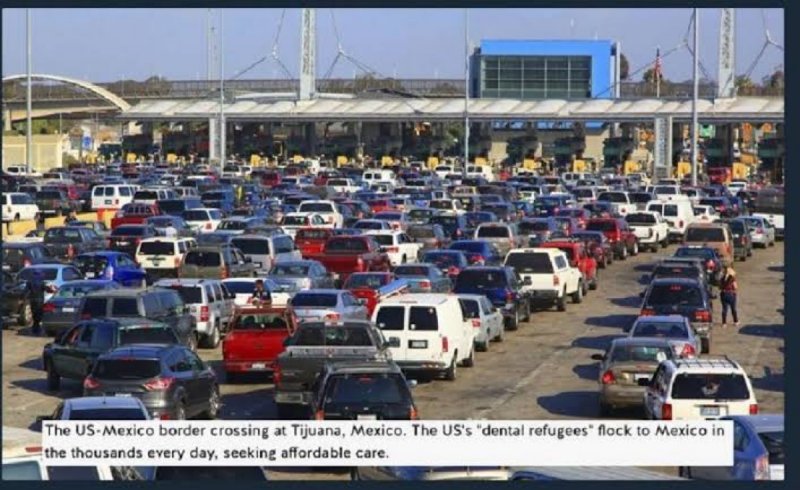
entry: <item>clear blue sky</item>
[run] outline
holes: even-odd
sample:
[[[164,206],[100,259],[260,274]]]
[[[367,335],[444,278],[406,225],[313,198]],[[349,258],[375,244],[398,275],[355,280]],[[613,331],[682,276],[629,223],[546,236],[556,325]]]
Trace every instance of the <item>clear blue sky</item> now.
[[[141,80],[157,74],[172,80],[205,78],[206,68],[206,9],[33,9],[33,72],[54,74],[102,82],[124,78]],[[344,51],[386,76],[405,78],[462,78],[464,71],[463,9],[335,9],[335,18]],[[470,43],[477,44],[482,39],[611,39],[621,42],[632,71],[654,59],[657,45],[663,53],[679,44],[686,36],[692,9],[470,9]],[[224,9],[225,74],[227,78],[272,51],[282,9]],[[737,75],[748,68],[764,43],[764,17],[774,42],[784,45],[784,15],[781,9],[737,9]],[[3,75],[25,72],[25,14],[23,9],[3,9]],[[338,50],[330,9],[317,9],[317,57],[319,77],[327,71]],[[701,62],[715,79],[718,44],[719,9],[701,9]],[[278,47],[279,59],[297,76],[300,9],[287,9]],[[663,60],[665,76],[672,81],[691,78],[691,57],[684,47]],[[771,46],[752,74],[757,81],[783,63],[783,52]],[[278,65],[270,58],[242,78],[285,78]],[[349,61],[339,60],[332,76],[351,78],[357,70]]]

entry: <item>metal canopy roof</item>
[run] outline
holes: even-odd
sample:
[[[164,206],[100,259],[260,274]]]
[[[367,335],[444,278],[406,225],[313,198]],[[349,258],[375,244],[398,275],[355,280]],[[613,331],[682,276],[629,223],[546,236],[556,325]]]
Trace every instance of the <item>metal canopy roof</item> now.
[[[240,100],[224,104],[225,118],[230,121],[325,121],[348,120],[377,121],[407,121],[416,120],[433,121],[458,120],[464,118],[464,100],[459,98],[440,98],[436,99],[316,99],[307,101],[285,100]],[[691,100],[649,99],[627,100],[596,99],[581,101],[560,100],[470,99],[469,104],[469,118],[475,121],[499,120],[503,119],[528,120],[649,121],[658,116],[671,116],[677,120],[689,120],[691,116]],[[702,100],[698,102],[699,119],[705,122],[784,121],[784,98],[737,98],[733,99]],[[129,120],[204,120],[218,116],[220,107],[217,102],[209,100],[184,100],[143,101],[122,112],[118,118]]]

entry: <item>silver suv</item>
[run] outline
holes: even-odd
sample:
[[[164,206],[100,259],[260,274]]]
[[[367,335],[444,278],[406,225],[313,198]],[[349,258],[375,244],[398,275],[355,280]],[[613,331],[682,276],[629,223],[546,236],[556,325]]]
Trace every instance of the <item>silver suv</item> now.
[[[199,336],[200,347],[212,349],[219,345],[223,332],[227,332],[234,314],[234,296],[220,280],[210,279],[162,279],[155,283],[156,287],[171,289],[178,292],[187,306],[196,323],[196,330]]]

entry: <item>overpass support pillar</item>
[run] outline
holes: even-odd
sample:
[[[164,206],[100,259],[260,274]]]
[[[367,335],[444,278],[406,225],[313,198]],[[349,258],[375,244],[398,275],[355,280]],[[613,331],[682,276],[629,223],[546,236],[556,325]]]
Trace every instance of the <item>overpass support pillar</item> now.
[[[10,109],[7,109],[3,111],[3,125],[4,131],[11,131],[12,129],[12,115]]]
[[[209,143],[208,162],[215,161],[219,158],[218,152],[217,135],[217,120],[211,117],[208,121],[208,139]]]
[[[309,155],[316,155],[317,149],[317,144],[316,123],[305,123],[304,126],[304,137],[306,144],[308,150],[307,151]]]

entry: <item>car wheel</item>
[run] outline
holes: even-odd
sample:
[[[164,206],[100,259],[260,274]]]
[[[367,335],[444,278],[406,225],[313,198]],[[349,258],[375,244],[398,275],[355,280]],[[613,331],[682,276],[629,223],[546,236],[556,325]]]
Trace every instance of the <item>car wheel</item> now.
[[[565,312],[567,307],[566,304],[566,294],[564,294],[556,300],[556,306],[558,311],[561,312]]]
[[[185,403],[181,400],[177,402],[175,409],[175,420],[186,420],[186,413],[184,404]]]
[[[523,317],[523,321],[528,322],[530,321],[531,317],[531,307],[530,300],[529,300],[525,302],[525,314]]]
[[[581,284],[582,296],[586,296],[588,292],[588,286],[586,282],[582,280]]]
[[[445,372],[445,379],[449,381],[455,381],[457,377],[457,364],[456,359],[457,351],[454,355],[450,365]]]
[[[191,351],[196,352],[198,343],[197,335],[196,332],[192,332],[189,334],[188,343],[188,347]]]
[[[220,406],[220,401],[219,388],[216,386],[214,386],[211,391],[208,402],[208,410],[203,414],[204,418],[212,420],[216,419],[218,415]]]
[[[208,334],[203,337],[202,347],[209,349],[215,349],[219,345],[221,337],[220,330],[220,326],[218,321],[212,326],[212,332]]]
[[[709,354],[710,352],[710,339],[708,338],[701,338],[701,354]]]
[[[631,254],[633,256],[634,256],[638,255],[639,251],[639,245],[637,241],[635,241],[633,247]]]
[[[31,328],[33,325],[33,318],[32,309],[31,305],[29,301],[25,301],[22,307],[18,318],[18,322],[19,326],[27,328]]]
[[[661,248],[667,248],[669,244],[669,238],[665,238],[661,243]]]
[[[628,255],[628,251],[626,246],[623,246],[622,249],[621,253],[619,255],[618,259],[624,261],[626,260]]]
[[[589,289],[593,290],[597,290],[598,288],[599,275],[599,271],[596,270],[593,278],[590,284]]]
[[[474,367],[475,361],[475,350],[476,349],[472,348],[468,357],[462,363],[463,367],[465,367],[469,368]]]
[[[55,370],[52,364],[52,361],[48,361],[46,364],[47,378],[47,387],[49,391],[58,391],[60,388],[60,376]]]
[[[573,303],[578,304],[582,302],[583,300],[583,295],[584,287],[585,287],[582,281],[578,284],[578,287],[576,291],[571,295],[572,301]]]
[[[679,477],[688,479],[692,479],[691,473],[691,469],[689,467],[685,467],[681,466],[680,468],[679,466]]]
[[[519,327],[519,313],[516,309],[513,317],[508,317],[506,320],[506,330],[513,331],[517,330]]]
[[[479,351],[480,352],[487,352],[489,349],[489,340],[481,342],[476,342],[475,345],[475,350]]]

